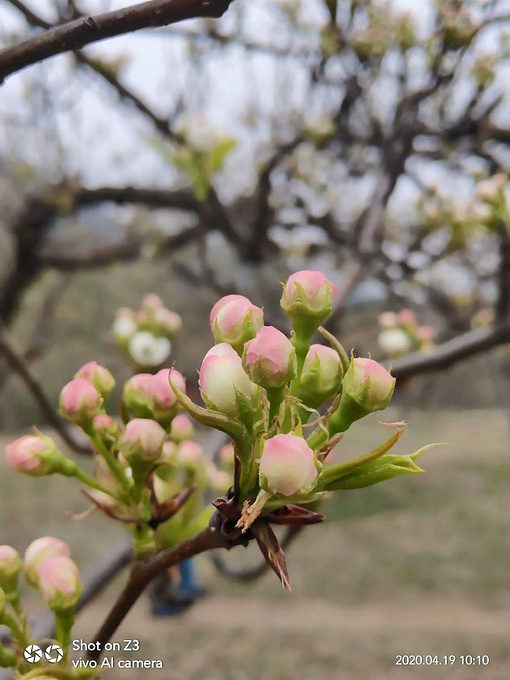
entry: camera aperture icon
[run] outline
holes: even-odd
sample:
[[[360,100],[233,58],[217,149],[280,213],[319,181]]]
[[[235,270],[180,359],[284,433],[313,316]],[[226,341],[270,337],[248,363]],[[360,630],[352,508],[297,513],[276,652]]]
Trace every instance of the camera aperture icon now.
[[[63,658],[63,650],[59,645],[53,644],[48,647],[45,651],[45,657],[48,662],[52,664],[59,663]]]
[[[24,651],[24,657],[29,664],[35,664],[41,661],[43,655],[42,651],[40,647],[36,645],[29,645]]]

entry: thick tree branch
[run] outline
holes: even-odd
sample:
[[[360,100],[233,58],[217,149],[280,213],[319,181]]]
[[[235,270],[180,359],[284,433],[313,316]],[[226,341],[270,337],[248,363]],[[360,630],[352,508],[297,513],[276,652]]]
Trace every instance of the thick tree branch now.
[[[203,552],[225,546],[225,541],[220,532],[209,527],[190,539],[176,546],[156,555],[147,561],[136,563],[133,567],[128,582],[108,616],[93,639],[100,643],[100,649],[104,648],[104,644],[109,641],[133,606],[154,577],[172,566]],[[91,658],[96,659],[100,657],[101,651],[91,653]]]
[[[392,363],[392,373],[397,379],[397,385],[401,385],[406,380],[416,375],[446,369],[460,361],[470,358],[475,355],[489,350],[503,344],[510,343],[510,321],[490,328],[470,331],[440,345],[430,354],[414,353]]]
[[[223,15],[233,0],[154,0],[94,16],[86,16],[57,27],[51,28],[10,48],[0,51],[0,82],[12,74],[55,55],[80,49],[89,44],[149,27],[159,27],[198,17],[219,17]]]

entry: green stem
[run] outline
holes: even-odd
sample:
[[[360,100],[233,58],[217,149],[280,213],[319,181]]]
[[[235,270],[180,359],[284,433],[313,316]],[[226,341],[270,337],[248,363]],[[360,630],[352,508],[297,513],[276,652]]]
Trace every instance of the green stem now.
[[[78,467],[74,476],[78,480],[82,482],[82,483],[103,493],[108,495],[117,500],[119,500],[118,494],[104,487],[100,484],[92,477],[79,468]]]
[[[70,612],[66,611],[64,612],[55,612],[55,632],[56,640],[59,642],[64,654],[63,662],[67,662],[69,653],[69,648],[71,641],[71,634],[75,618],[74,611]]]
[[[30,644],[30,641],[27,636],[26,636],[22,626],[18,620],[8,612],[4,611],[2,615],[2,624],[10,629],[14,637],[19,643],[23,650]]]
[[[279,413],[281,403],[285,400],[285,386],[279,388],[270,388],[266,389],[268,399],[270,406],[269,417],[269,421],[271,425],[274,419]]]
[[[131,486],[131,483],[126,474],[122,466],[104,444],[98,434],[92,430],[93,431],[87,432],[93,443],[96,448],[103,457],[110,468],[121,484],[124,489],[129,490]]]
[[[293,379],[290,385],[289,395],[296,396],[299,389],[301,375],[302,373],[305,360],[311,345],[313,334],[306,334],[296,333],[291,340],[296,350],[297,366],[297,373],[296,378]]]

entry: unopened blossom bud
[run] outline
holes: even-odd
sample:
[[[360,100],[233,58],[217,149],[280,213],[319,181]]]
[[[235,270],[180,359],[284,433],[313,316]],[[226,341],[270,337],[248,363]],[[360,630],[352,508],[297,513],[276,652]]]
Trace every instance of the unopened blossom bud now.
[[[416,336],[419,341],[423,343],[433,343],[437,336],[437,332],[435,328],[431,326],[420,326],[416,332]]]
[[[154,376],[149,373],[141,373],[133,376],[125,383],[122,396],[123,403],[131,412],[136,417],[149,417],[152,413],[152,405],[154,381]]]
[[[39,577],[38,570],[44,561],[52,557],[70,557],[71,552],[69,546],[64,542],[56,538],[50,537],[42,537],[32,542],[25,551],[24,560],[24,568],[26,580],[32,585],[37,585]]]
[[[296,351],[289,339],[283,333],[271,326],[263,326],[254,338],[245,344],[243,356],[243,366],[251,380],[267,389],[277,389],[282,387],[296,376],[297,368]]]
[[[69,557],[61,556],[55,556],[47,559],[38,567],[38,584],[42,595],[48,606],[52,611],[59,612],[67,612],[74,609],[77,605],[81,597],[83,589],[79,571],[76,565]]]
[[[23,564],[21,558],[16,550],[10,546],[6,545],[0,545],[0,586],[7,595],[16,591],[17,587],[18,576],[22,569]]]
[[[162,449],[162,460],[166,462],[166,463],[170,463],[174,464],[177,459],[177,444],[169,439],[164,441]]]
[[[219,462],[223,468],[230,470],[234,468],[235,462],[235,451],[233,443],[228,443],[221,448],[219,452]]]
[[[182,412],[181,414],[177,415],[172,422],[170,434],[172,440],[178,443],[183,441],[192,439],[194,435],[194,427],[192,422],[188,415]]]
[[[128,347],[131,356],[135,363],[141,367],[153,367],[160,366],[169,356],[171,352],[171,344],[167,337],[156,337],[151,332],[143,330],[136,333],[131,337]]]
[[[317,478],[317,470],[315,466],[314,454],[304,439],[293,434],[278,434],[265,442],[259,466],[259,473],[261,486],[271,493],[289,496],[308,493],[312,488]]]
[[[210,326],[217,343],[227,343],[235,348],[237,352],[241,354],[244,343],[254,337],[263,324],[263,310],[252,304],[250,300],[243,296],[237,295],[229,295],[220,299],[213,307],[210,314]]]
[[[408,353],[412,348],[411,340],[408,334],[401,328],[389,328],[381,331],[378,337],[378,344],[382,352],[389,357],[398,356]]]
[[[60,412],[63,417],[81,426],[86,426],[90,424],[101,408],[103,401],[100,393],[89,381],[84,378],[79,378],[73,380],[66,385],[61,392],[60,397]]]
[[[177,457],[178,463],[186,468],[195,469],[200,463],[203,457],[203,449],[198,443],[191,441],[182,441],[177,448]]]
[[[347,430],[353,422],[373,412],[384,409],[389,405],[395,386],[395,378],[380,364],[372,359],[362,358],[353,358],[342,382],[343,391],[338,408],[331,417],[329,425],[330,435]]]
[[[379,327],[383,329],[395,328],[399,324],[397,313],[389,311],[385,311],[380,314],[378,319]]]
[[[129,308],[124,307],[118,309],[116,313],[114,322],[112,327],[112,331],[114,338],[118,344],[125,348],[127,345],[130,339],[138,330],[138,324],[135,316],[135,312]]]
[[[162,333],[171,337],[175,335],[181,331],[183,325],[181,316],[175,312],[164,307],[154,309],[152,316],[152,321]]]
[[[149,293],[145,295],[142,301],[142,306],[144,309],[153,310],[163,307],[163,301],[160,296],[154,293]]]
[[[137,418],[132,420],[128,423],[120,441],[120,451],[125,458],[132,464],[137,461],[152,462],[156,461],[161,455],[162,447],[166,434],[162,427],[155,420]]]
[[[99,414],[93,418],[93,425],[95,430],[102,440],[111,443],[117,439],[121,430],[119,423],[112,417],[106,414]]]
[[[176,396],[170,384],[170,376],[174,385],[178,388],[180,392],[186,393],[186,384],[184,376],[178,371],[174,369],[163,369],[153,376],[152,393],[152,403],[154,416],[158,421],[170,423],[175,416],[179,408],[179,404]]]
[[[403,327],[412,330],[417,327],[417,320],[416,315],[413,310],[406,308],[399,311],[397,315],[398,323]]]
[[[108,369],[99,365],[96,361],[92,361],[85,364],[75,375],[75,379],[83,378],[92,383],[94,387],[98,390],[103,398],[104,400],[108,396],[115,386],[115,379]]]
[[[41,434],[35,435],[26,435],[10,443],[6,448],[6,457],[8,462],[17,472],[36,477],[52,474],[59,472],[65,474],[67,465],[73,465],[72,461],[65,458],[56,447],[55,443],[51,438]]]
[[[291,319],[294,329],[298,335],[310,337],[318,327],[332,312],[332,302],[339,289],[319,271],[303,270],[291,275],[284,286],[281,302],[281,306]]]
[[[317,408],[326,401],[332,398],[340,391],[342,379],[342,366],[339,355],[334,349],[318,344],[314,344],[310,348],[306,357],[300,379],[299,396],[306,405]]]
[[[251,405],[255,406],[259,394],[258,387],[250,381],[243,368],[241,359],[230,345],[226,343],[221,343],[212,348],[206,355],[202,363],[199,376],[199,385],[203,399],[209,407],[231,416],[239,416],[239,399],[243,399]]]

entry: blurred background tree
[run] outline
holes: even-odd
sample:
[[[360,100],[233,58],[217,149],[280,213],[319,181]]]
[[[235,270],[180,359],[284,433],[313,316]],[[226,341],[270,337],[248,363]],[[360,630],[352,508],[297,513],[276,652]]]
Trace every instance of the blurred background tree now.
[[[206,19],[142,31],[44,62],[6,80],[0,92],[1,142],[0,317],[12,345],[53,399],[60,385],[88,356],[98,357],[122,372],[120,361],[106,341],[115,308],[139,300],[147,290],[156,289],[183,318],[186,331],[193,339],[180,349],[179,363],[190,376],[210,342],[204,314],[221,293],[244,293],[265,306],[269,320],[277,319],[279,293],[272,282],[299,268],[321,269],[341,287],[330,330],[343,333],[346,345],[375,350],[378,311],[411,307],[437,329],[439,342],[457,341],[442,354],[408,359],[402,377],[445,365],[509,341],[510,265],[506,179],[510,130],[507,126],[510,3],[501,2],[441,0],[427,2],[339,0],[236,0],[219,22]],[[125,6],[125,2],[46,0],[40,2],[0,0],[0,41],[4,47],[75,18]],[[489,404],[495,387],[491,378],[471,389],[470,370],[457,373],[466,389],[426,389],[436,399],[470,405]],[[5,426],[18,427],[39,418],[22,390],[13,390],[5,364],[0,382],[14,394],[0,409]],[[483,362],[484,374],[498,374],[506,353],[499,351]]]

